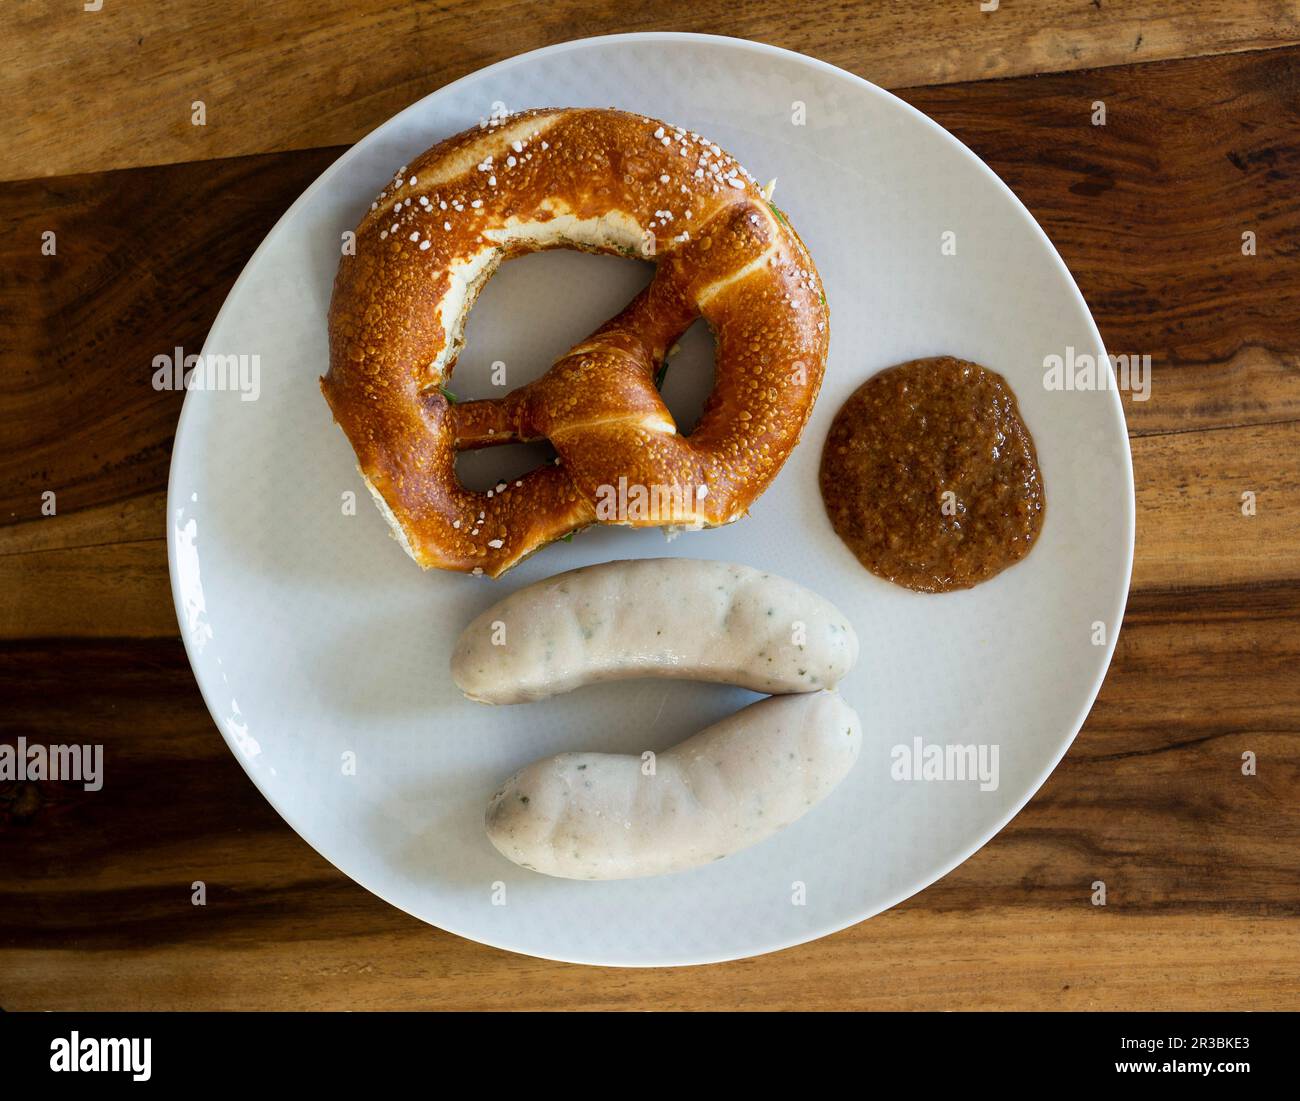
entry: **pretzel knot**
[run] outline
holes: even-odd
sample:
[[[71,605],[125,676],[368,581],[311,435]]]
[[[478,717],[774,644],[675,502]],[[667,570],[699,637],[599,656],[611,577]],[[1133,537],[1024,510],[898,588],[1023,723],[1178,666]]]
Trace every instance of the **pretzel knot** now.
[[[796,233],[735,159],[700,136],[642,116],[609,110],[559,109],[496,117],[437,145],[397,173],[357,228],[355,254],[341,260],[330,310],[330,366],[321,389],[356,452],[362,475],[402,546],[421,566],[499,575],[537,548],[590,524],[716,526],[738,519],[771,482],[799,439],[821,384],[828,341],[826,305],[815,266]],[[446,395],[469,308],[501,261],[528,252],[561,247],[647,257],[657,264],[652,281],[622,312],[556,361],[544,376],[500,398],[455,402]],[[655,374],[678,337],[700,315],[710,324],[716,343],[715,383],[695,431],[682,437],[655,384]],[[454,471],[457,451],[542,438],[551,441],[558,460],[484,493],[464,488]],[[614,491],[623,502],[639,493],[653,508],[606,508]]]

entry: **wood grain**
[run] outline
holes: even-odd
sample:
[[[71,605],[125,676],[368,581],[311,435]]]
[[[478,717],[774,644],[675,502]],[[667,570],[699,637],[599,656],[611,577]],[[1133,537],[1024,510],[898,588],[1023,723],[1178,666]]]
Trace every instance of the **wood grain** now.
[[[179,345],[196,351],[240,267],[285,207],[340,151],[323,149],[0,184],[0,433],[0,739],[104,743],[109,784],[95,794],[70,785],[0,783],[0,1007],[11,1008],[1010,1008],[1291,1009],[1300,990],[1300,677],[1300,471],[1300,191],[1300,49],[1279,49],[907,91],[906,97],[953,130],[1013,185],[1069,261],[1110,349],[1153,355],[1151,400],[1126,399],[1140,509],[1132,595],[1111,673],[1074,748],[1028,807],[976,857],[896,910],[809,946],[720,967],[639,971],[566,967],[493,951],[427,927],[367,894],[315,854],[260,797],[213,727],[183,655],[171,607],[162,527],[167,465],[181,395],[151,388],[152,358]],[[1294,21],[1294,5],[1189,5],[1179,17],[1104,3],[1104,19],[1142,19],[1144,50],[1235,49]],[[795,13],[785,29],[767,12],[767,36],[843,34],[828,57],[932,66],[943,58],[905,59],[930,14],[884,4],[863,15],[831,5],[826,28]],[[359,3],[350,22],[333,4],[279,56],[319,95],[335,70],[309,65],[321,42],[363,41],[398,18],[396,5]],[[240,120],[227,140],[274,148],[365,125],[360,117],[322,116],[317,130],[273,73],[277,94],[263,131]],[[1053,67],[1055,40],[1018,15],[1020,32],[986,55],[953,34],[953,65],[1000,56],[976,77]],[[94,167],[144,134],[128,96],[120,123],[60,152],[69,167]],[[157,54],[153,105],[196,64],[188,42]],[[231,71],[275,57],[261,27],[215,29],[248,53]],[[55,79],[0,37],[3,81]],[[395,83],[385,57],[375,62],[373,108],[424,90]],[[912,46],[868,41],[881,22],[912,18]],[[563,2],[522,33],[576,35]],[[1119,61],[1117,41],[1099,39],[1080,63]],[[221,156],[219,146],[185,153],[148,134],[160,156]],[[216,19],[216,6],[198,2],[176,20]],[[486,22],[500,30],[513,5],[485,5]],[[404,9],[408,23],[445,18],[424,6]],[[191,906],[190,883],[208,883],[208,906]],[[1258,255],[1240,253],[1242,229],[1256,229]],[[57,232],[57,257],[40,256],[43,230]],[[1108,906],[1090,904],[1093,880],[1107,882]],[[1088,121],[1096,99],[1108,104],[1106,127]],[[57,516],[40,515],[44,491],[56,492]],[[1257,755],[1258,775],[1241,773],[1246,751]],[[1244,491],[1256,493],[1255,516],[1241,513]],[[656,18],[633,4],[626,19]]]
[[[237,159],[214,166],[198,164],[0,185],[0,204],[8,231],[0,236],[0,397],[5,416],[5,447],[0,450],[0,520],[41,518],[42,492],[55,491],[58,516],[165,487],[172,435],[184,394],[152,387],[154,356],[199,351],[216,313],[251,252],[306,185],[334,159],[338,151],[325,150],[283,157]],[[42,253],[45,232],[55,233],[53,257]]]
[[[1300,501],[1300,422],[1134,438],[1132,442],[1138,517],[1133,582],[1135,588],[1244,584],[1300,579],[1300,526],[1295,502]]]
[[[347,911],[326,894],[323,909],[281,908],[280,923],[259,935],[231,922],[246,934],[194,939],[189,943],[140,943],[129,951],[95,953],[91,985],[87,957],[78,951],[17,950],[8,959],[22,979],[10,1004],[30,1009],[65,1008],[72,997],[84,1008],[271,1010],[566,1010],[611,1011],[727,1009],[736,1010],[1145,1010],[1196,1011],[1293,1009],[1297,942],[1293,923],[1284,919],[1166,913],[1132,918],[1080,910],[1020,913],[991,903],[960,918],[902,907],[849,930],[779,954],[715,967],[632,971],[557,965],[476,946],[464,947],[436,930],[393,932],[379,910]],[[302,931],[302,941],[287,940],[291,928]],[[202,911],[176,920],[204,921]],[[1231,961],[1250,960],[1244,971]],[[339,935],[346,920],[352,935]]]
[[[1123,396],[1130,429],[1136,435],[1300,418],[1300,188],[1300,50],[1277,50],[1266,53],[1060,75],[1048,78],[912,90],[902,95],[973,148],[1016,191],[1049,234],[1081,286],[1111,354],[1150,355],[1152,365],[1151,396],[1146,402]],[[1243,254],[1243,232],[1255,233],[1255,255]],[[1105,126],[1091,123],[1097,102],[1105,105]]]
[[[0,107],[6,140],[0,151],[0,179],[26,178],[351,143],[408,104],[460,76],[528,50],[584,36],[651,30],[692,31],[751,38],[816,56],[889,88],[1057,71],[1270,47],[1300,41],[1300,7],[1289,0],[1184,0],[1176,7],[1160,0],[1002,0],[996,11],[982,12],[978,0],[934,0],[926,4],[827,0],[807,9],[779,0],[550,1],[317,0],[269,5],[255,0],[189,0],[185,3],[103,1],[99,11],[84,11],[86,0],[39,0],[6,8],[0,42]],[[192,103],[202,100],[207,124],[191,125]]]

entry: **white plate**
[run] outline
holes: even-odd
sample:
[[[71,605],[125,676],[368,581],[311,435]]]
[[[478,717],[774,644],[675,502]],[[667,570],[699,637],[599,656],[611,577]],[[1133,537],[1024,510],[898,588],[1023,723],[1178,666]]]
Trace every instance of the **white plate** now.
[[[966,147],[899,99],[835,67],[767,46],[706,35],[642,34],[582,40],[533,52],[465,78],[410,107],[341,156],[281,219],[246,267],[213,326],[204,352],[260,356],[260,397],[191,390],[178,425],[168,498],[171,577],[188,654],[212,716],[255,783],[295,830],[335,865],[379,896],[434,925],[494,946],[561,960],[620,965],[690,964],[753,955],[810,940],[878,913],[935,881],[985,844],[1032,796],[1068,747],[1094,700],[1116,641],[1131,567],[1134,508],[1130,453],[1116,392],[1047,392],[1042,383],[1044,357],[1073,349],[1105,355],[1098,332],[1065,265],[1017,198]],[[326,311],[342,239],[398,165],[489,113],[498,101],[509,107],[609,105],[663,118],[710,136],[761,178],[780,177],[776,196],[816,258],[831,306],[832,348],[825,385],[802,444],[746,521],[667,543],[658,531],[595,530],[540,553],[498,582],[418,569],[389,537],[316,386],[327,364]],[[690,555],[743,562],[790,576],[835,600],[857,626],[863,656],[841,690],[864,718],[865,748],[852,774],[830,798],[780,835],[722,862],[671,877],[599,884],[549,879],[512,866],[486,842],[481,817],[492,786],[526,761],[563,750],[660,751],[754,698],[726,687],[645,681],[602,686],[535,705],[493,709],[463,701],[446,672],[457,631],[487,604],[540,577],[613,557]],[[1039,543],[1025,561],[972,591],[918,596],[867,575],[830,529],[816,485],[821,446],[836,409],[869,374],[903,360],[945,352],[977,360],[1009,378],[1038,447],[1049,506]],[[456,390],[486,397],[488,365],[503,360],[517,385],[617,311],[647,279],[648,268],[630,260],[548,252],[505,265],[473,311]],[[999,785],[892,780],[893,748],[913,741],[999,746]],[[709,338],[694,330],[666,385],[671,404],[687,418],[708,385]],[[484,478],[501,456],[484,452],[472,466]],[[956,256],[940,251],[944,231],[956,233]],[[357,494],[356,515],[344,514],[344,494]]]

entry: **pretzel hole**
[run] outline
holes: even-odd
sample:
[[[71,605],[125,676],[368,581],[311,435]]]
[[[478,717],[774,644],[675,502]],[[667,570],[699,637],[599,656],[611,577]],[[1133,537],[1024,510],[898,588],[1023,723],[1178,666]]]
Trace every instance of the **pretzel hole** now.
[[[511,485],[533,470],[553,463],[557,456],[553,447],[546,440],[533,443],[516,443],[458,452],[455,459],[455,473],[463,488],[476,492],[488,492],[504,481]]]
[[[498,398],[544,374],[555,361],[620,312],[648,284],[654,270],[650,264],[624,257],[580,252],[569,247],[525,254],[502,263],[483,288],[467,317],[461,354],[448,385],[459,400]]]
[[[677,352],[667,358],[662,373],[661,396],[676,422],[679,436],[689,436],[697,426],[715,382],[716,343],[708,323],[701,317],[696,320],[679,339]]]

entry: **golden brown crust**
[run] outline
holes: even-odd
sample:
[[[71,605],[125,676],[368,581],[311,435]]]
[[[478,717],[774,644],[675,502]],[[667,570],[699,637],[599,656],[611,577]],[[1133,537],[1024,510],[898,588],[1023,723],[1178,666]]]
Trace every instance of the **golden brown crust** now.
[[[499,575],[540,546],[598,519],[597,497],[624,477],[631,486],[704,486],[704,493],[672,515],[619,518],[621,523],[718,525],[740,517],[770,483],[797,442],[821,384],[828,341],[827,312],[817,271],[797,235],[740,165],[708,140],[652,119],[613,110],[556,109],[505,116],[445,140],[398,173],[357,228],[356,254],[341,259],[330,310],[330,366],[321,389],[356,452],[360,469],[409,553],[423,566]],[[640,251],[658,264],[653,282],[623,312],[557,361],[546,375],[500,399],[451,403],[443,393],[459,348],[464,317],[482,284],[503,258],[550,247],[579,247],[614,253]],[[653,382],[666,349],[702,314],[718,343],[714,387],[695,432],[681,437]],[[461,486],[453,469],[457,450],[543,437],[552,441],[560,460],[486,494]]]

